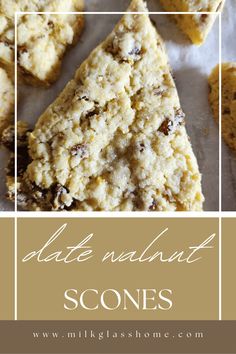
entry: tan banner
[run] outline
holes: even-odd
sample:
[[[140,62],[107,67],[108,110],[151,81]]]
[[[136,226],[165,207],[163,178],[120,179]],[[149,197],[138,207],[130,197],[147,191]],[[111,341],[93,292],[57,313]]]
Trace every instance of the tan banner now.
[[[180,219],[138,218],[88,218],[82,219],[34,218],[34,219],[18,219],[18,320],[174,320],[215,320],[219,318],[218,289],[218,219],[194,218]]]
[[[4,219],[0,218],[0,290],[0,320],[9,320],[13,319],[14,315],[14,219]]]
[[[236,218],[231,218],[229,219],[223,219],[222,224],[222,313],[223,319],[228,320],[236,320],[236,280],[235,280],[236,262]],[[236,343],[235,346],[236,349]]]
[[[15,321],[17,322],[0,323],[0,353],[22,353],[26,354],[43,353],[110,353],[179,353],[183,354],[202,353],[226,354],[230,353],[235,354],[235,343],[236,321],[229,321],[227,322],[217,321],[111,321],[32,321]]]

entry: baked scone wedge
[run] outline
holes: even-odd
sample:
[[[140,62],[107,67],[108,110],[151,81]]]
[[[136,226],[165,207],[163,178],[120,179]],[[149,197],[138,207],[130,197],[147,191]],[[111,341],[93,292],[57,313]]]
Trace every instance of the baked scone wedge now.
[[[216,14],[181,14],[179,15],[175,14],[173,16],[181,30],[188,36],[193,43],[197,45],[201,45],[206,40],[207,36],[211,29],[213,25],[216,18]],[[165,10],[169,12],[220,12],[223,8],[225,0],[160,0]]]
[[[23,78],[32,84],[37,84],[48,85],[54,82],[58,77],[60,70],[62,59],[69,45],[75,44],[78,40],[84,25],[84,20],[83,15],[63,14],[54,15],[52,14],[36,14],[22,15],[18,14],[17,32],[18,36],[17,40],[18,68]],[[83,11],[84,5],[84,0],[47,0],[43,1],[29,0],[1,0],[0,5],[0,60],[8,65],[13,65],[14,53],[14,17],[16,11],[27,12],[79,12]]]
[[[13,83],[11,78],[8,74],[4,69],[0,67],[0,138],[3,131],[7,126],[13,122],[14,102],[14,88]]]
[[[222,112],[221,116],[222,128],[222,135],[225,141],[232,150],[236,151],[236,62],[230,62],[226,63],[223,63],[221,67],[222,79]],[[218,64],[213,70],[209,78],[210,91],[209,96],[209,100],[212,107],[214,119],[219,123],[220,114],[219,113],[219,71],[220,69]]]
[[[148,14],[125,14],[108,38],[91,53],[59,96],[40,117],[33,131],[29,136],[29,153],[32,161],[19,179],[18,198],[20,206],[27,210],[110,211],[202,211],[203,199],[201,188],[201,175],[184,124],[184,114],[181,108],[175,84],[170,72],[168,60],[162,40],[151,23]],[[148,11],[142,0],[133,0],[129,8],[129,12]]]

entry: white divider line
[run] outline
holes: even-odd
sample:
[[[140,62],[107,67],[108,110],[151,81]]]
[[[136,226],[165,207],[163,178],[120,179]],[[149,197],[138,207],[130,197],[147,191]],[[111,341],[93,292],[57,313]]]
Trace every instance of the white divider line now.
[[[86,212],[82,211],[72,212],[63,212],[50,211],[46,212],[38,211],[21,211],[16,214],[20,217],[29,218],[66,218],[70,219],[77,218],[134,218],[132,219],[139,218],[148,218],[165,219],[172,218],[176,219],[187,218],[218,218],[219,214],[218,212],[137,212],[132,212],[134,211],[128,212],[105,212],[101,211],[97,212],[86,211]]]
[[[17,317],[18,309],[18,303],[17,294],[18,284],[17,261],[17,90],[18,92],[17,83],[17,13],[15,13],[15,30],[14,28],[15,40],[14,63],[15,95],[14,100],[15,104],[14,129],[14,145],[15,143],[14,150],[15,155],[14,168],[14,180],[15,184],[14,189],[15,194],[14,209],[14,320],[17,320],[18,316]]]
[[[182,15],[217,15],[220,13],[218,12],[164,12],[154,12],[150,11],[142,12],[125,12],[127,11],[119,12],[75,12],[28,12],[23,12],[19,11],[15,13],[21,15],[34,15],[38,14],[43,15],[59,15],[63,14],[68,15],[115,15],[122,15],[126,14],[133,15],[141,15],[145,14],[152,15],[171,15],[175,14]]]
[[[222,320],[222,137],[222,83],[222,73],[221,69],[222,59],[222,14],[220,11],[219,20],[219,320]]]

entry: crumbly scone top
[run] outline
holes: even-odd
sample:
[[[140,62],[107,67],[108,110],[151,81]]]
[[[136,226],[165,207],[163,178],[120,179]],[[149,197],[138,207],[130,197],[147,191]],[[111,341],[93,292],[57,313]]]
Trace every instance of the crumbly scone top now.
[[[200,12],[199,14],[175,14],[174,16],[181,29],[189,36],[193,43],[198,45],[202,44],[205,40],[216,18],[217,14],[201,14],[201,12],[214,12],[218,12],[222,10],[225,2],[225,0],[179,0],[175,1],[169,0],[160,0],[163,6],[167,11],[174,12]]]
[[[39,11],[48,12],[64,12],[71,11],[72,8],[76,11],[80,11],[82,9],[84,2],[83,0],[27,0],[0,0],[0,7],[1,11],[6,17],[10,18],[14,18],[14,14],[16,11],[29,12],[41,12]]]
[[[13,119],[14,98],[14,89],[13,84],[8,75],[4,69],[0,67],[0,134],[2,131],[2,129],[6,127]]]
[[[221,114],[222,122],[222,135],[229,147],[236,151],[236,62],[227,62],[221,64],[222,80],[222,116]],[[213,70],[209,78],[210,91],[209,96],[209,100],[212,107],[214,117],[218,124],[219,120],[219,70],[220,68],[218,64]]]
[[[29,15],[22,15],[18,14],[18,26],[17,30],[18,36],[17,40],[18,44],[18,63],[25,73],[30,74],[39,80],[43,81],[47,79],[54,79],[52,71],[57,72],[59,64],[67,46],[71,44],[77,37],[83,26],[82,16],[69,14],[51,15],[53,14],[37,15],[33,14]],[[84,0],[41,0],[1,0],[0,5],[0,62],[9,65],[13,65],[14,57],[14,17],[16,11],[27,12],[74,12],[83,10]]]

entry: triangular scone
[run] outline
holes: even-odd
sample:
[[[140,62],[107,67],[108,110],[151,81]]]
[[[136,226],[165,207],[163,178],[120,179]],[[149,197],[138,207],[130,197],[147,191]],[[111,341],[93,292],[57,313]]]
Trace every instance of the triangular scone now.
[[[11,79],[7,72],[2,68],[0,66],[0,137],[2,133],[2,132],[6,126],[13,122],[14,100],[14,87]]]
[[[63,56],[68,46],[75,43],[78,39],[83,27],[83,15],[64,14],[54,15],[50,14],[40,15],[33,14],[27,15],[19,15],[18,16],[17,32],[18,36],[17,41],[18,46],[17,50],[18,62],[18,67],[23,76],[28,82],[32,83],[48,85],[56,80],[58,76]],[[84,0],[46,0],[42,1],[34,0],[0,0],[0,61],[8,66],[13,65],[14,57],[14,19],[16,11],[29,12],[76,12],[83,11],[83,6]]]
[[[194,44],[200,45],[204,42],[216,18],[216,14],[183,14],[181,15],[173,15],[178,25],[184,33],[188,35],[188,36]],[[218,12],[222,10],[225,2],[225,0],[160,0],[165,10],[169,12]]]
[[[221,68],[222,72],[222,135],[225,141],[232,149],[236,151],[236,63],[223,63]],[[219,66],[216,66],[209,77],[210,90],[209,99],[211,105],[213,110],[213,114],[215,119],[218,124],[219,120]]]
[[[63,91],[39,119],[34,130],[29,136],[29,149],[32,160],[24,174],[18,190],[18,198],[24,208],[37,210],[128,211],[202,211],[203,198],[201,190],[201,175],[185,129],[184,117],[161,38],[157,33],[147,14],[125,14],[113,31],[104,42],[95,49],[77,71],[73,80],[69,82]],[[133,0],[129,12],[148,11],[142,0]]]

